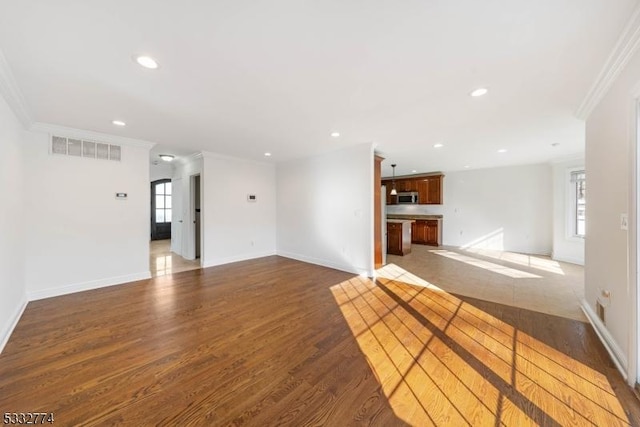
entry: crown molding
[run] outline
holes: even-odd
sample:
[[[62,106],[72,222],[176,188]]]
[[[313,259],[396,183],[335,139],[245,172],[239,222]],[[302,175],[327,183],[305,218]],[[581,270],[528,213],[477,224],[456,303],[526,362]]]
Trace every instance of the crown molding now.
[[[640,43],[640,5],[638,5],[631,16],[599,74],[589,91],[576,112],[576,117],[582,120],[586,120],[605,95],[636,52]]]
[[[32,115],[23,95],[17,84],[10,67],[2,51],[0,49],[0,93],[24,127],[29,128],[33,122]]]
[[[182,165],[186,165],[192,162],[194,162],[203,158],[202,152],[197,152],[186,156],[182,156],[176,157],[176,158],[173,163],[176,163]]]
[[[220,153],[203,151],[201,153],[202,158],[214,159],[247,162],[251,163],[265,165],[265,164],[272,165],[276,162],[274,161],[261,160],[239,157]]]
[[[73,128],[57,125],[39,122],[35,122],[28,128],[30,131],[54,134],[58,136],[75,138],[100,142],[104,142],[126,146],[130,146],[148,149],[150,149],[157,143],[142,140],[119,136],[92,131]]]

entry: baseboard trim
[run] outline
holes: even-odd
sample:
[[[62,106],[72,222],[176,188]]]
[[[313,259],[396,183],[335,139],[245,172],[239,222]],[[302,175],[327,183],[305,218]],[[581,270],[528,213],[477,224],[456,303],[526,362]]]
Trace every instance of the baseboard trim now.
[[[272,251],[267,251],[240,255],[228,257],[216,258],[208,260],[203,261],[202,268],[206,268],[237,262],[260,258],[270,256],[276,255],[276,250]]]
[[[32,301],[79,292],[127,283],[141,280],[150,279],[151,275],[150,271],[96,280],[41,290],[32,292],[28,292],[28,300]]]
[[[331,261],[285,251],[278,251],[277,254],[279,256],[326,267],[358,275],[365,275],[369,277],[373,277],[373,272],[368,270],[367,268],[338,263]]]
[[[586,300],[583,299],[581,306],[584,313],[588,319],[613,361],[625,380],[627,380],[627,372],[628,364],[626,356],[606,327],[598,317]]]
[[[0,354],[3,350],[9,340],[23,313],[27,306],[28,302],[26,295],[24,295],[14,311],[10,319],[8,326],[1,331],[0,340]]]

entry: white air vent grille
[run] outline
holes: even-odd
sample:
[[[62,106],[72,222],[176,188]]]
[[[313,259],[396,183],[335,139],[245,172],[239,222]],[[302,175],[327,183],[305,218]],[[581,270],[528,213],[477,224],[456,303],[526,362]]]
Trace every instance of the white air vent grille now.
[[[120,161],[122,153],[121,146],[110,144],[56,136],[52,136],[51,143],[51,153],[65,155],[107,160]]]
[[[109,158],[109,145],[104,143],[97,143],[97,153],[96,158],[106,160]]]
[[[52,138],[52,153],[55,154],[61,154],[66,155],[67,153],[67,140],[68,139],[60,137],[54,136]]]
[[[81,156],[82,152],[82,141],[77,139],[73,139],[69,138],[67,142],[68,155],[73,156]]]
[[[96,143],[87,141],[83,141],[83,157],[87,157],[94,158],[96,157]]]
[[[110,150],[109,159],[111,160],[120,161],[121,159],[121,147],[116,145],[110,145]]]

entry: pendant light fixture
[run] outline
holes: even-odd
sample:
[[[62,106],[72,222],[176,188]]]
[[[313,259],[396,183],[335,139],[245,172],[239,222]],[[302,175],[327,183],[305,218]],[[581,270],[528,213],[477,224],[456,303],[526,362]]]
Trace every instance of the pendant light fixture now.
[[[390,195],[394,196],[398,194],[397,193],[395,181],[395,170],[396,164],[392,164],[393,171],[392,188]]]

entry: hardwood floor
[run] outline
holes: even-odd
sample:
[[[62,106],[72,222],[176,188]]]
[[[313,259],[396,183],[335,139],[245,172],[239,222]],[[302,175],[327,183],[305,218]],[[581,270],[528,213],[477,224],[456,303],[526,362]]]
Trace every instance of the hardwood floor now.
[[[276,256],[164,276],[149,280],[30,302],[0,358],[0,411],[5,412],[54,412],[56,424],[63,425],[370,425],[640,425],[640,405],[614,367],[589,324],[455,295],[430,287],[419,287],[388,278],[373,280]]]

